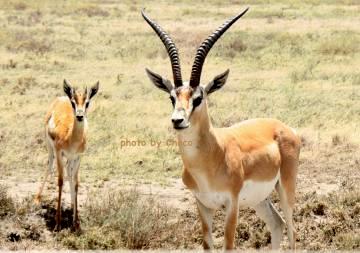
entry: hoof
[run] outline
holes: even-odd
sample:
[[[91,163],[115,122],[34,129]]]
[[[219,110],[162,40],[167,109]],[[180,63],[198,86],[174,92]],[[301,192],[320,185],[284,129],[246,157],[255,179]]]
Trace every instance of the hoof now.
[[[61,225],[57,224],[54,229],[54,232],[60,232],[61,228]]]
[[[81,232],[81,228],[79,223],[76,223],[72,225],[71,230],[72,232],[76,232],[77,233]]]
[[[41,203],[41,196],[37,195],[34,199],[33,201],[35,205],[40,205]]]

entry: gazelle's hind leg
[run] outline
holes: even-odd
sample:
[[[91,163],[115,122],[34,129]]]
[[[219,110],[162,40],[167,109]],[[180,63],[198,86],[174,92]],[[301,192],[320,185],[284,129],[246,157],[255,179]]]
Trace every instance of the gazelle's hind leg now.
[[[279,131],[276,139],[278,143],[281,157],[280,174],[280,178],[279,182],[276,186],[276,189],[279,194],[281,207],[284,213],[285,219],[287,226],[287,230],[291,249],[295,249],[295,245],[296,233],[293,222],[293,210],[295,203],[295,196],[296,180],[300,149],[301,141],[299,137],[294,130],[291,129],[287,131]]]
[[[265,222],[269,229],[271,233],[271,243],[272,249],[279,249],[282,237],[283,229],[285,225],[285,221],[282,218],[269,199],[265,199],[265,200],[261,202],[256,206],[254,208],[258,216]]]
[[[287,226],[287,232],[290,244],[290,249],[295,249],[296,230],[295,229],[293,222],[293,201],[289,201],[289,195],[291,194],[287,194],[286,191],[281,183],[276,185],[276,189],[278,192],[280,199],[280,205],[283,211],[285,218],[285,219]]]
[[[50,142],[50,140],[47,140],[48,154],[48,167],[45,172],[44,179],[38,191],[34,200],[36,204],[40,204],[41,200],[41,196],[46,183],[48,179],[50,173],[53,174],[54,174],[55,168],[54,163],[55,157],[55,153],[53,145]]]

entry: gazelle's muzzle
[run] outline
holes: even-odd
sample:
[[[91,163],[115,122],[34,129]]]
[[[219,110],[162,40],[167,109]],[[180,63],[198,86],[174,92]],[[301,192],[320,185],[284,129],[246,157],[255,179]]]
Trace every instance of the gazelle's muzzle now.
[[[78,110],[77,109],[75,115],[77,120],[81,122],[82,121],[83,121],[85,115],[85,111],[81,109]]]
[[[175,109],[171,117],[171,121],[172,121],[174,129],[176,129],[178,130],[187,128],[190,125],[188,119],[187,120],[185,109],[181,108],[176,108],[178,109]]]

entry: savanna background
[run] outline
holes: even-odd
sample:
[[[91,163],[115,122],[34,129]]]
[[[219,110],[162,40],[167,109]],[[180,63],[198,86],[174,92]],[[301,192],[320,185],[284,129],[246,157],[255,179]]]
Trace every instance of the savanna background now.
[[[207,83],[221,71],[230,68],[230,75],[225,88],[209,97],[210,115],[214,125],[220,127],[253,117],[274,117],[297,129],[303,140],[298,180],[295,222],[298,231],[297,248],[310,250],[329,249],[360,249],[360,243],[360,52],[360,0],[252,1],[111,1],[50,1],[0,0],[0,249],[121,249],[199,249],[201,244],[200,225],[193,198],[181,183],[181,162],[176,145],[167,145],[167,140],[176,140],[170,124],[171,103],[166,94],[154,88],[144,73],[145,66],[171,79],[171,69],[167,54],[160,40],[142,19],[140,13],[142,8],[170,34],[179,49],[184,78],[189,76],[193,58],[198,45],[215,29],[227,19],[249,6],[251,10],[231,28],[217,43],[208,56],[203,71],[202,82]],[[89,127],[88,148],[81,161],[80,208],[82,233],[72,233],[69,228],[71,217],[68,187],[66,183],[64,198],[63,231],[53,234],[56,194],[56,176],[52,177],[44,192],[44,200],[42,206],[35,206],[32,201],[47,166],[47,153],[44,141],[44,117],[48,106],[55,97],[63,94],[62,83],[64,78],[79,88],[100,81],[101,87],[88,115]],[[269,248],[270,235],[263,222],[259,220],[251,209],[240,210],[236,239],[237,248]],[[214,232],[215,246],[221,249],[223,238],[223,215],[221,210],[216,214]],[[159,147],[150,146],[150,140],[161,142]],[[282,247],[287,248],[286,236]],[[277,204],[277,195],[271,196]]]

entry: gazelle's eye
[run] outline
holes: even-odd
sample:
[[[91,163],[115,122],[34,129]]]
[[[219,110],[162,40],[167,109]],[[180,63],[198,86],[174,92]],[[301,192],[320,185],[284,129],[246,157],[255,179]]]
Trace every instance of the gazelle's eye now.
[[[176,102],[174,97],[172,96],[170,96],[171,101],[173,106],[175,106],[175,102]]]
[[[202,97],[200,95],[198,98],[197,96],[194,100],[193,98],[193,108],[194,108],[200,105],[202,101]]]

